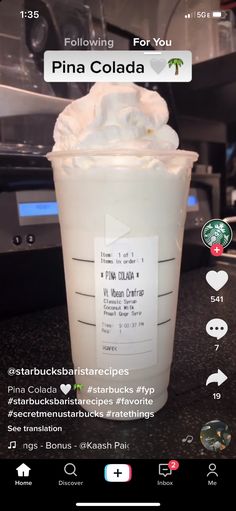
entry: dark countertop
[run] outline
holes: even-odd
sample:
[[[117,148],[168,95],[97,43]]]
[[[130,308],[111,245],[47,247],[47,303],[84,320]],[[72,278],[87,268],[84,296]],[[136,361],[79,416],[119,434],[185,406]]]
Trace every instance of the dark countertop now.
[[[82,459],[105,458],[122,459],[173,458],[236,458],[236,416],[234,407],[236,391],[236,339],[234,334],[236,323],[235,305],[236,267],[220,267],[216,269],[225,269],[229,275],[229,281],[223,289],[217,293],[210,288],[205,280],[205,275],[209,268],[203,268],[182,274],[181,281],[175,339],[175,345],[168,402],[153,418],[127,422],[91,418],[73,419],[12,419],[7,417],[9,397],[25,397],[19,394],[7,394],[7,385],[22,386],[35,385],[59,387],[61,383],[73,383],[73,377],[49,376],[26,376],[10,377],[6,375],[8,367],[72,367],[66,307],[59,307],[14,317],[0,323],[3,374],[1,378],[0,395],[5,421],[1,435],[4,440],[1,457],[6,458],[78,458]],[[231,444],[221,453],[215,454],[205,450],[199,440],[200,429],[206,421],[220,419],[229,425],[232,436]],[[214,339],[206,335],[205,324],[214,317],[219,317],[225,320],[229,326],[228,334],[220,341],[220,349],[215,352]],[[64,430],[60,433],[9,433],[6,436],[7,424],[21,425],[25,424],[33,426],[43,424],[61,425]],[[219,388],[214,384],[205,387],[206,378],[219,368],[228,376],[228,380]],[[113,447],[106,450],[96,449],[83,450],[78,447],[80,442],[110,442]],[[64,444],[60,450],[41,448],[47,442]],[[210,295],[222,294],[224,298],[223,303],[210,303]],[[130,444],[130,449],[113,449],[114,441]],[[17,449],[7,449],[10,440],[17,440]],[[191,434],[194,438],[192,443],[183,443],[182,439]],[[213,392],[220,392],[222,396],[220,400],[213,400]],[[78,445],[71,449],[65,448],[66,444]],[[28,410],[30,406],[18,407],[14,409]],[[38,450],[31,446],[38,443]],[[40,409],[56,409],[41,406]],[[75,397],[74,390],[69,397]],[[78,408],[71,405],[70,410]],[[60,392],[55,396],[63,397]],[[34,397],[45,397],[41,394]]]

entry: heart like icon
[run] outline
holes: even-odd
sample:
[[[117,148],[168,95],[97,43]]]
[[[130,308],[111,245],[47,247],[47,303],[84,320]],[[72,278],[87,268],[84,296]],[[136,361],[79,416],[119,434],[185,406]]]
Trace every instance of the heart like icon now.
[[[71,389],[71,385],[69,384],[61,384],[60,387],[61,391],[66,395],[68,394]]]
[[[150,62],[150,64],[152,68],[157,74],[161,73],[161,72],[165,67],[167,63],[165,59],[163,58],[152,58]]]
[[[227,272],[222,270],[217,272],[218,271],[211,271],[207,272],[206,276],[206,280],[209,285],[216,291],[218,291],[226,284],[228,280],[228,276]]]

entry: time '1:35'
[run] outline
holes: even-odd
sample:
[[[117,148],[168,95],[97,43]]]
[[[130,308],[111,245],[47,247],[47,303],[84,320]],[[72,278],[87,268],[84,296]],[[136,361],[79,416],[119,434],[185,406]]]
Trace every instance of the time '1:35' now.
[[[41,13],[37,10],[31,11],[33,10],[28,10],[24,11],[20,11],[20,14],[22,18],[39,18],[40,14]]]

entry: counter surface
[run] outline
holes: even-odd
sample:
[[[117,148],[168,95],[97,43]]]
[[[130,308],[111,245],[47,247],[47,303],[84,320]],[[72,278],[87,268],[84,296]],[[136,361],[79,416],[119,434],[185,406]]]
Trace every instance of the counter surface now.
[[[123,459],[162,458],[236,458],[236,416],[235,411],[236,379],[236,338],[234,333],[236,324],[235,304],[236,268],[221,266],[216,269],[225,269],[229,275],[229,280],[223,289],[217,293],[206,283],[205,276],[209,268],[203,268],[182,274],[176,327],[174,355],[170,382],[168,403],[152,419],[125,422],[91,418],[73,419],[54,419],[20,418],[14,419],[6,416],[11,407],[6,401],[11,397],[17,398],[25,396],[18,393],[7,393],[7,386],[27,387],[29,385],[59,387],[61,383],[74,383],[73,377],[50,376],[7,376],[7,368],[14,366],[27,368],[72,367],[67,314],[66,307],[59,307],[11,318],[0,323],[0,331],[3,372],[0,390],[3,413],[6,418],[2,433],[5,443],[0,457],[9,458],[78,458],[82,459],[103,458]],[[199,440],[200,429],[206,421],[220,419],[229,425],[232,436],[231,444],[224,451],[215,454],[205,450]],[[207,335],[205,328],[206,323],[215,316],[225,320],[229,326],[228,334],[219,341],[220,345],[219,351],[215,351],[215,340]],[[47,425],[62,426],[62,432],[12,433],[6,435],[7,423],[19,426],[25,424],[29,426]],[[219,368],[229,377],[219,389],[215,383],[205,387],[206,380],[209,375],[215,372]],[[105,443],[108,449],[89,448],[85,449],[79,448],[80,442]],[[60,450],[41,448],[47,442],[54,444],[62,443]],[[223,303],[211,303],[210,296],[219,294],[223,296]],[[114,448],[114,442],[128,443],[130,449]],[[17,449],[8,449],[9,440],[17,440]],[[192,444],[182,441],[188,434],[193,436]],[[18,406],[12,407],[16,410],[29,410],[30,406]],[[214,392],[220,392],[222,397],[218,400],[213,399]],[[64,398],[59,390],[55,397]],[[75,392],[71,391],[68,397],[75,397]],[[53,406],[39,408],[53,410]],[[38,444],[38,449],[33,448],[33,444]],[[33,397],[43,397],[42,393]],[[78,409],[74,405],[69,410]]]

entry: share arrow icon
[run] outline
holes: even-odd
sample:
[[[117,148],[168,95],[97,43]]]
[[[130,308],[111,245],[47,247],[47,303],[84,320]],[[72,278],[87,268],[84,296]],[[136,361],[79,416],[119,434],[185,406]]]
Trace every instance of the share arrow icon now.
[[[219,386],[223,384],[228,378],[219,368],[217,372],[212,374],[207,378],[206,382],[206,386],[210,384],[211,383],[217,383],[218,385]]]

